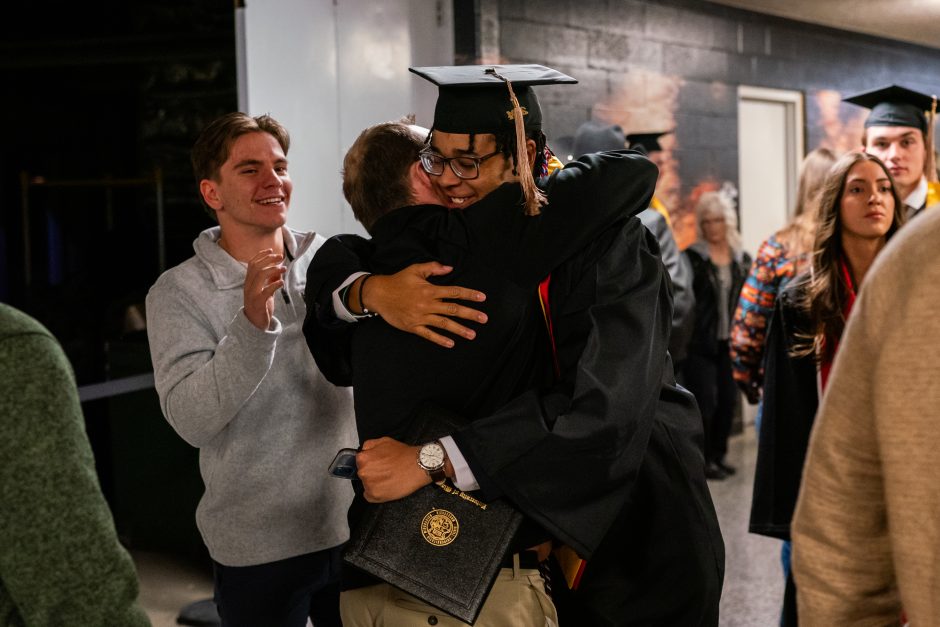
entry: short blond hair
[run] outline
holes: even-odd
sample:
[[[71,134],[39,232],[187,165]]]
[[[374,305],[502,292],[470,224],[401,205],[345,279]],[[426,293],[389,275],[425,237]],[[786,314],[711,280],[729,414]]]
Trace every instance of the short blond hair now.
[[[736,212],[723,194],[719,192],[713,191],[703,193],[696,204],[695,209],[695,216],[696,236],[699,241],[704,241],[701,223],[706,215],[720,215],[725,221],[727,229],[727,240],[732,249],[740,251],[742,238],[738,228],[738,221]]]

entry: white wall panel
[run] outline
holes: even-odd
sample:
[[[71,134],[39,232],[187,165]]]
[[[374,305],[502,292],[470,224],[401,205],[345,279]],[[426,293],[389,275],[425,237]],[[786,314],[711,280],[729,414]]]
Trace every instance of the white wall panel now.
[[[364,127],[416,111],[424,124],[429,124],[436,92],[427,86],[416,86],[420,81],[407,71],[409,65],[443,65],[453,63],[453,41],[450,2],[442,0],[386,0],[377,3],[364,0],[247,0],[244,12],[244,73],[239,76],[240,101],[250,114],[269,113],[286,125],[291,134],[290,169],[294,184],[289,223],[294,228],[315,230],[325,235],[360,230],[342,197],[340,178],[342,155]]]

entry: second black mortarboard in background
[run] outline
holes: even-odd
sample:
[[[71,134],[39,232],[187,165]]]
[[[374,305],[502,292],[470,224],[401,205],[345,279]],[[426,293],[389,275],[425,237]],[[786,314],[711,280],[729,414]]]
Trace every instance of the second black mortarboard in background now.
[[[527,65],[482,65],[419,67],[411,67],[410,71],[438,86],[439,91],[432,128],[444,132],[462,134],[499,133],[512,130],[514,125],[512,112],[513,108],[505,82],[496,75],[508,78],[522,109],[525,130],[540,129],[542,120],[541,111],[538,101],[531,87],[537,85],[570,84],[577,83],[576,79],[545,66],[531,64]]]
[[[845,102],[872,109],[865,123],[865,128],[876,126],[896,126],[917,128],[926,134],[928,126],[926,112],[931,110],[935,97],[926,95],[897,85],[892,85],[871,91],[844,98]]]
[[[672,131],[661,131],[663,132],[627,134],[626,137],[627,145],[632,149],[642,152],[647,155],[653,152],[658,152],[663,150],[658,139],[664,135],[674,132]]]

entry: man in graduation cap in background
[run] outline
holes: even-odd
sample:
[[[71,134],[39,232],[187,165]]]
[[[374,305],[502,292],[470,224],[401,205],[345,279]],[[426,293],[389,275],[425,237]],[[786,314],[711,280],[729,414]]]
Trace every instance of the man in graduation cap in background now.
[[[660,180],[657,185],[661,182],[663,173],[664,155],[659,139],[664,135],[672,133],[673,131],[626,134],[625,138],[627,146],[631,149],[646,155],[660,168]],[[658,196],[655,194],[650,208],[662,215],[667,225],[671,228],[671,220],[668,209]]]
[[[662,202],[654,195],[649,208],[638,214],[639,219],[656,238],[659,245],[661,257],[672,281],[673,291],[673,315],[669,346],[669,351],[674,363],[680,362],[685,356],[685,351],[692,334],[694,302],[692,269],[687,258],[681,255],[672,232],[668,212]],[[574,138],[573,149],[575,155],[627,147],[647,156],[659,167],[662,161],[662,149],[657,140],[665,133],[656,133],[625,135],[620,125],[610,125],[590,119],[579,127]]]
[[[862,140],[864,150],[882,160],[891,174],[906,207],[908,220],[926,208],[940,203],[940,185],[937,181],[933,139],[937,97],[923,94],[900,86],[893,85],[846,98],[845,102],[872,109],[865,123],[865,131]]]
[[[485,498],[504,497],[589,562],[572,601],[578,623],[601,625],[716,625],[724,565],[724,548],[705,478],[700,419],[692,395],[676,386],[666,349],[671,319],[668,281],[654,240],[639,220],[622,220],[552,273],[548,301],[559,379],[542,390],[527,392],[487,417],[481,418],[442,441],[457,488],[482,490]],[[506,181],[522,181],[530,211],[538,194],[527,184],[534,179],[517,147],[525,146],[538,175],[543,164],[540,108],[530,85],[546,83],[546,68],[527,66],[489,66],[412,69],[441,87],[429,147],[443,164],[460,157],[495,162],[492,170],[473,179],[461,178],[449,166],[431,173],[451,208],[466,209]],[[368,450],[367,463],[383,463],[388,470],[380,484],[367,487],[375,501],[400,499],[418,488],[411,479],[418,451],[392,440]],[[364,287],[361,305],[389,319],[390,306],[379,298],[386,290],[377,276]],[[501,77],[510,78],[522,112],[522,125],[510,101],[509,92]],[[331,302],[330,286],[324,285],[316,299],[322,309]],[[446,315],[451,304],[444,301],[438,313]],[[338,283],[354,269],[338,273]],[[427,329],[406,329],[424,335]]]

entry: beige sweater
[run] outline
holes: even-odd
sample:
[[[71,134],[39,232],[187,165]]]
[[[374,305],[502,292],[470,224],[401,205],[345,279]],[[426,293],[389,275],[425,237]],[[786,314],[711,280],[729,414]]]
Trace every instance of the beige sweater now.
[[[903,229],[879,256],[866,280],[842,340],[828,388],[815,423],[803,476],[802,489],[792,526],[794,575],[798,591],[799,615],[801,625],[898,625],[902,605],[913,626],[940,625],[940,350],[940,211],[927,211]]]

